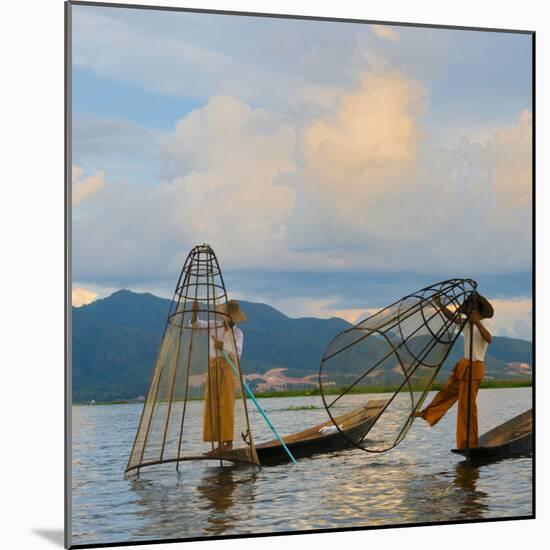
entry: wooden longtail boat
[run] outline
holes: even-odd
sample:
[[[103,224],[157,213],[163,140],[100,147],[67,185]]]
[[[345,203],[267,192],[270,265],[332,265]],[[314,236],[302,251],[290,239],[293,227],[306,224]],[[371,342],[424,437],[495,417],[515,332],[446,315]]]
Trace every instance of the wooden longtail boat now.
[[[282,438],[285,443],[295,458],[303,458],[318,454],[331,452],[353,447],[351,440],[359,441],[371,428],[379,412],[386,405],[386,400],[369,400],[364,406],[334,418],[343,433],[338,431],[331,420],[316,425],[305,430],[288,435]],[[256,445],[256,451],[261,465],[272,465],[289,462],[290,458],[279,441],[275,439]],[[320,429],[334,427],[334,431],[322,434]]]
[[[479,439],[477,447],[470,449],[469,454],[469,460],[474,461],[481,461],[496,460],[513,457],[529,455],[532,451],[532,408],[483,434]],[[466,449],[452,449],[452,452],[466,456]]]

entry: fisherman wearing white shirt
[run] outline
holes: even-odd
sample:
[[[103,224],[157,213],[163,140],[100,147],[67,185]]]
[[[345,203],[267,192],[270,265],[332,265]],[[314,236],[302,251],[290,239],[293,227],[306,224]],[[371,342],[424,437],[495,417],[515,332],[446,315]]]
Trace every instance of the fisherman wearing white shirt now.
[[[198,319],[199,304],[196,300],[193,304],[193,315],[191,321],[191,328],[206,331],[209,337],[209,366],[205,390],[205,407],[203,425],[203,441],[208,442],[218,442],[218,447],[211,452],[223,455],[224,451],[231,450],[234,437],[234,407],[237,382],[232,369],[223,356],[222,350],[226,352],[234,363],[241,357],[243,344],[243,334],[241,330],[236,324],[246,321],[246,315],[240,308],[238,302],[232,299],[226,304],[216,306],[216,319],[208,321]]]
[[[235,342],[233,342],[233,337],[230,330],[227,331],[226,322],[219,320],[211,320],[209,321],[198,319],[192,322],[192,327],[198,329],[207,329],[210,325],[209,352],[209,357],[214,359],[222,348],[235,362],[235,355],[240,358],[242,354],[243,340],[243,331],[233,322],[232,326]],[[235,346],[237,353],[235,354]],[[218,353],[215,352],[217,348]]]
[[[492,336],[488,329],[487,319],[493,317],[494,311],[489,301],[482,296],[476,293],[461,306],[460,310],[470,312],[467,317],[463,316],[458,322],[466,325],[463,330],[464,340],[464,356],[456,364],[450,377],[428,406],[421,411],[415,412],[412,416],[424,418],[432,427],[442,418],[454,403],[458,401],[456,440],[457,448],[464,449],[467,445],[467,438],[470,448],[477,447],[478,441],[478,423],[476,399],[479,386],[484,375],[484,360],[487,349],[492,340]],[[437,296],[433,302],[449,320],[456,320],[456,315],[441,304]],[[471,372],[471,385],[469,381],[470,355],[470,344],[473,332]],[[468,439],[468,407],[469,403],[471,413]]]

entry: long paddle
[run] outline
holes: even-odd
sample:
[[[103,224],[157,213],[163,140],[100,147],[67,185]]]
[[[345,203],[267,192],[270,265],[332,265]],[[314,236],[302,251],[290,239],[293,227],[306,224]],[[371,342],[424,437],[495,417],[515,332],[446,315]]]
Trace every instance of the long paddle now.
[[[260,413],[263,417],[277,439],[281,444],[291,460],[294,464],[298,463],[278,433],[254,395],[244,379],[242,379],[242,383],[245,389]],[[220,350],[226,362],[230,365],[237,377],[239,377],[239,372],[231,359],[225,350]]]

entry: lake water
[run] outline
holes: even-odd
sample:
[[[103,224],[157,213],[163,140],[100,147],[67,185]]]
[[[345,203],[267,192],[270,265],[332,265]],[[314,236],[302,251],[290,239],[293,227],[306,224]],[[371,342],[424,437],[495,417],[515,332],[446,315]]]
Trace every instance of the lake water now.
[[[430,429],[422,420],[417,419],[403,443],[388,453],[374,454],[355,449],[299,460],[298,464],[259,468],[244,466],[221,467],[204,463],[186,463],[177,473],[172,465],[141,473],[139,479],[124,479],[123,473],[143,405],[73,406],[73,491],[72,544],[78,544],[196,537],[429,522],[532,515],[532,458],[510,459],[477,467],[466,466],[462,458],[449,452],[454,445],[455,408],[436,426]],[[260,402],[281,434],[291,433],[327,419],[320,397],[263,398]],[[480,434],[531,407],[531,388],[480,390],[478,399]],[[256,411],[250,414],[256,442],[273,438]],[[288,410],[292,406],[319,406],[316,410]]]

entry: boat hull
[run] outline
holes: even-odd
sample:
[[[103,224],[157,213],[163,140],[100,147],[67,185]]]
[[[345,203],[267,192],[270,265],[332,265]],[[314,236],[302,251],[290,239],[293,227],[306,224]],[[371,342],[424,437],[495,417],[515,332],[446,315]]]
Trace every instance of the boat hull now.
[[[522,456],[527,456],[531,454],[533,445],[532,430],[532,410],[528,410],[521,414],[494,428],[480,437],[478,447],[472,448],[467,453],[466,449],[452,449],[453,453],[460,454],[467,457],[471,461],[486,461],[497,460]]]
[[[376,421],[380,412],[386,404],[386,400],[369,400],[366,405],[335,418],[333,422],[340,427],[338,431],[331,420],[302,431],[283,437],[284,443],[296,459],[308,457],[319,454],[334,452],[354,447],[354,442],[359,442],[369,431]],[[256,451],[260,464],[267,466],[290,462],[289,456],[279,441],[272,440],[256,446]],[[334,432],[322,435],[320,429],[334,427]]]
[[[343,431],[346,435],[340,432],[337,432],[327,435],[300,441],[285,443],[292,454],[296,459],[310,457],[314,455],[338,451],[354,447],[354,445],[350,439],[357,438],[357,441],[371,426],[373,421],[368,421],[363,424],[351,429]],[[261,465],[267,466],[290,462],[290,458],[284,449],[282,445],[277,445],[264,447],[260,445],[255,448]]]

